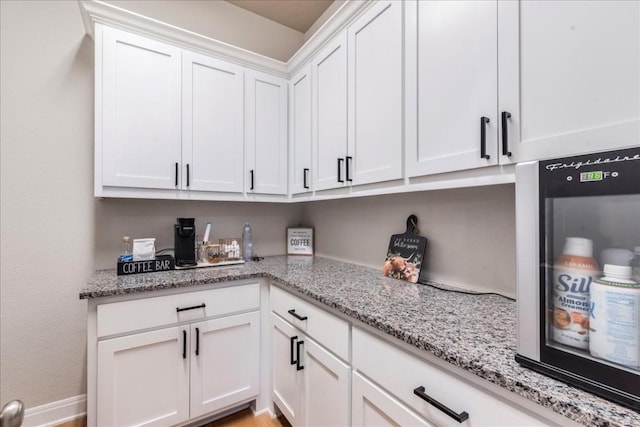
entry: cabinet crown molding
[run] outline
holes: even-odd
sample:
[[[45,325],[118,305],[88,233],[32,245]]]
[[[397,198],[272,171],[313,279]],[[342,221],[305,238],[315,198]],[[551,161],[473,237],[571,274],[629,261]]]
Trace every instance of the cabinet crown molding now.
[[[97,0],[78,0],[81,14],[86,32],[95,41],[95,24],[98,23],[143,35],[187,49],[212,56],[250,68],[284,78],[288,78],[339,32],[343,30],[359,13],[375,2],[366,0],[346,1],[329,19],[287,62],[280,61],[170,24]]]

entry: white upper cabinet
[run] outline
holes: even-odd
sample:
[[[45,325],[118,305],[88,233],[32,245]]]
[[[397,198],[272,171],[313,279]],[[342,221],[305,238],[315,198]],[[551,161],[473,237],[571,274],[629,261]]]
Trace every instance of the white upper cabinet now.
[[[427,1],[407,2],[407,50],[408,62],[411,66],[407,65],[407,94],[418,93],[414,103],[407,106],[408,119],[418,131],[406,140],[406,168],[408,177],[475,168],[497,164],[497,128],[497,1],[471,1]]]
[[[330,43],[312,60],[313,102],[314,110],[313,119],[314,191],[393,180],[402,178],[403,142],[403,2],[382,1],[375,4]]]
[[[118,191],[124,188],[130,188],[134,197],[156,196],[179,197],[182,190],[243,193],[243,153],[244,133],[243,68],[232,64],[126,32],[97,24],[96,87],[96,195],[101,195],[105,188]],[[149,192],[163,189],[165,193]]]
[[[245,154],[246,176],[246,190],[251,193],[276,194],[287,195],[287,80],[254,71],[246,71],[245,108],[246,149]]]
[[[102,186],[174,189],[180,185],[178,170],[181,160],[181,49],[172,46],[108,27],[96,25],[96,51],[103,55],[96,55],[96,85],[96,107],[95,141],[96,149],[96,192]]]
[[[290,163],[291,191],[293,195],[311,191],[312,135],[312,95],[311,66],[307,65],[292,78],[289,83],[289,99],[290,111],[289,122],[291,139],[290,144]]]
[[[95,196],[223,200],[286,201],[443,188],[514,182],[513,163],[630,147],[640,144],[640,1],[489,0],[382,0],[367,2],[349,2],[287,63],[276,61],[137,16],[99,2],[81,2],[88,30],[96,39]],[[125,24],[150,38],[102,25],[119,27]],[[175,41],[175,47],[152,39]],[[205,56],[207,52],[229,61]]]
[[[312,141],[315,167],[313,172],[314,190],[322,190],[345,186],[345,166],[347,151],[347,55],[346,33],[342,33],[322,50],[312,61],[313,98],[315,107],[312,123],[313,129]]]
[[[345,162],[345,178],[355,185],[398,179],[402,178],[403,142],[403,39],[402,15],[403,2],[393,1],[379,1],[348,28],[348,109],[349,125],[348,156]]]
[[[513,154],[504,160],[513,162],[556,157],[630,146],[640,144],[640,2],[634,1],[499,1],[498,5],[500,62],[500,112],[507,112],[512,116],[506,122],[508,149]]]
[[[184,189],[207,191],[242,192],[243,186],[243,69],[232,64],[188,51],[183,51],[182,92],[183,100],[182,127],[183,155],[182,174],[185,178],[181,184]]]

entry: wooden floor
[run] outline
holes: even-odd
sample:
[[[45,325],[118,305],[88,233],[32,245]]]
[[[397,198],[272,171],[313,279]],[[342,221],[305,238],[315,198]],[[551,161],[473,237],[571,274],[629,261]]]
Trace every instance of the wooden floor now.
[[[208,424],[207,424],[202,427],[291,427],[290,425],[284,417],[274,418],[272,419],[269,414],[265,414],[255,417],[250,409],[245,409],[245,410]]]
[[[85,427],[87,426],[86,417],[82,417],[84,418],[80,418],[57,425],[54,427]]]
[[[250,409],[246,409],[244,410],[203,426],[201,427],[291,427],[285,418],[281,417],[272,419],[269,414],[265,414],[255,417]],[[55,427],[86,427],[86,417],[61,424]]]

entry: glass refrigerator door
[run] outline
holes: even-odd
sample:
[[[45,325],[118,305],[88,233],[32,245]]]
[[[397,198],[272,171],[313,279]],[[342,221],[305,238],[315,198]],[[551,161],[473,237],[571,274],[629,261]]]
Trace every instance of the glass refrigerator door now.
[[[634,273],[633,264],[640,259],[633,251],[637,246],[640,250],[640,148],[552,161],[540,162],[540,240],[541,278],[540,305],[544,311],[541,316],[540,335],[541,361],[583,378],[637,397],[640,393],[640,284],[639,269]]]

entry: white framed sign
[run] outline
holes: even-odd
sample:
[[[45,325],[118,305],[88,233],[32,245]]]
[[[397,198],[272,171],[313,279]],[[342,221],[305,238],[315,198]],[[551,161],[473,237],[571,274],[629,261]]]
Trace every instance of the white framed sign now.
[[[314,254],[314,228],[300,228],[287,228],[287,255],[307,255],[309,256]]]

